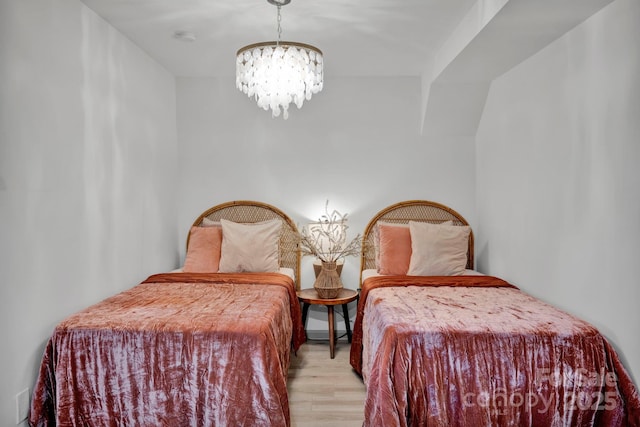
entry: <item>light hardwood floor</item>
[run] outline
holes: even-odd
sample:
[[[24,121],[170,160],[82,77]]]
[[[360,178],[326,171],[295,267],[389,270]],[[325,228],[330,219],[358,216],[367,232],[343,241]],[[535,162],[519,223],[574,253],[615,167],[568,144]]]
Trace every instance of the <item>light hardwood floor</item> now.
[[[360,377],[354,372],[349,363],[350,345],[345,338],[339,340],[336,345],[334,359],[330,359],[328,341],[307,341],[298,351],[296,356],[292,354],[288,380],[289,401],[292,427],[317,427],[332,426],[349,427],[353,426],[361,427],[364,419],[363,413],[365,393],[365,387]]]

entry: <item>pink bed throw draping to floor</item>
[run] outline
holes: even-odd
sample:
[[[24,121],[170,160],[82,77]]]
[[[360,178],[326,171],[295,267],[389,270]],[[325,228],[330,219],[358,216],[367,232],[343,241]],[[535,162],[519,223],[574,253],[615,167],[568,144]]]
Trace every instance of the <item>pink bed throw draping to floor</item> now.
[[[369,278],[363,285],[354,331],[351,358],[352,367],[363,376],[367,391],[364,426],[640,426],[640,399],[637,389],[607,340],[590,324],[553,307],[494,277],[483,276],[427,277],[394,276]]]
[[[297,349],[305,338],[293,281],[282,274],[196,274],[176,273],[152,276],[143,283],[69,317],[57,326],[46,347],[33,396],[30,424],[36,426],[222,426],[290,425],[286,381],[291,349]]]

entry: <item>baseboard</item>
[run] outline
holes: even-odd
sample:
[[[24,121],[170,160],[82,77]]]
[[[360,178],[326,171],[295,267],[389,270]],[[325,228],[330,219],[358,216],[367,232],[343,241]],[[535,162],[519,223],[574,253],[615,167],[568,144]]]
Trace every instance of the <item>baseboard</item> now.
[[[307,330],[306,332],[308,340],[324,340],[328,341],[329,338],[328,331],[324,330]],[[336,335],[340,341],[341,340],[348,341],[347,337],[346,330],[336,330]]]

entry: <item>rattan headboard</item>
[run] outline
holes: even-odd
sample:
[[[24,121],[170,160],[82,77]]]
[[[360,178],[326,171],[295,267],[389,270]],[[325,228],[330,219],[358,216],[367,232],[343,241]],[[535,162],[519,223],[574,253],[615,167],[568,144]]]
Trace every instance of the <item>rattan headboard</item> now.
[[[283,225],[280,240],[280,266],[294,269],[296,289],[300,289],[300,263],[301,257],[298,245],[298,232],[295,223],[283,212],[275,207],[261,202],[241,200],[224,203],[210,208],[204,212],[194,221],[193,226],[199,226],[205,217],[215,221],[223,219],[240,223],[253,223],[276,218],[282,219]],[[187,238],[187,248],[189,243],[189,235]]]
[[[363,234],[363,239],[361,265],[361,270],[376,268],[375,255],[374,233],[376,222],[381,221],[395,223],[409,223],[409,221],[417,221],[435,223],[440,223],[445,221],[452,220],[454,225],[469,225],[467,221],[458,213],[450,208],[438,203],[424,200],[410,200],[391,205],[378,212],[369,222]],[[469,242],[467,256],[467,269],[473,269],[474,263],[474,248],[473,231],[469,236]]]

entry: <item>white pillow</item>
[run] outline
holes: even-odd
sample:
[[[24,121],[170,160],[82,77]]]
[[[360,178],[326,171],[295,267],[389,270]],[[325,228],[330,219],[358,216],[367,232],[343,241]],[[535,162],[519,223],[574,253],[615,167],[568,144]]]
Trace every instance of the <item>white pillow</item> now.
[[[412,250],[408,275],[419,276],[447,276],[464,274],[467,261],[468,239],[471,230],[469,226],[439,225],[420,222],[409,222]]]
[[[279,268],[279,241],[282,224],[281,219],[275,219],[258,223],[236,223],[221,218],[222,232],[222,242],[219,272],[224,273],[249,272],[277,272]]]
[[[204,217],[201,222],[200,225],[202,227],[220,227],[221,225],[220,221],[214,221],[208,218],[209,217]]]

